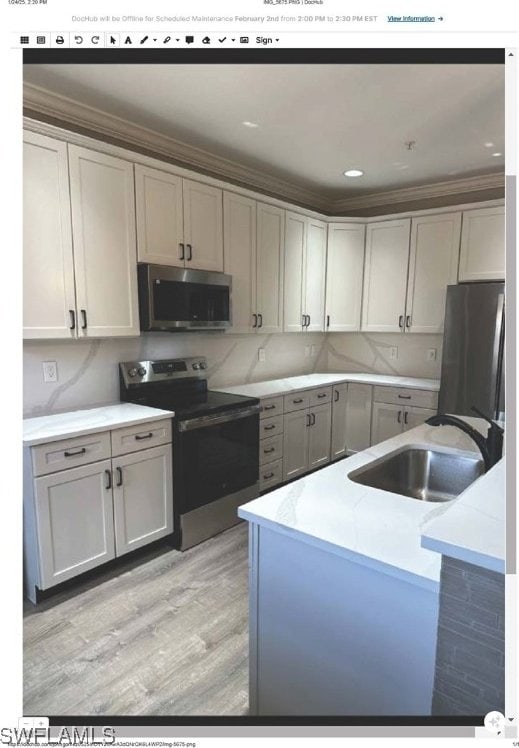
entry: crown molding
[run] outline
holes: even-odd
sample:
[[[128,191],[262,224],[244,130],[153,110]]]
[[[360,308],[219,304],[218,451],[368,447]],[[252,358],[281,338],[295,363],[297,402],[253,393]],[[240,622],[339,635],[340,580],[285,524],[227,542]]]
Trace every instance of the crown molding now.
[[[445,181],[336,199],[331,199],[324,193],[307,189],[261,170],[250,168],[230,159],[224,158],[103,111],[29,83],[24,83],[23,92],[24,109],[29,117],[36,119],[45,118],[59,122],[60,126],[86,131],[92,138],[114,141],[127,148],[136,150],[241,187],[296,205],[331,216],[340,217],[349,213],[366,209],[379,209],[382,215],[386,206],[402,205],[404,211],[405,205],[431,199],[452,198],[463,195],[465,203],[469,194],[504,188],[505,181],[503,172]]]
[[[398,204],[415,202],[421,200],[444,198],[495,189],[504,189],[505,183],[504,172],[495,173],[451,180],[386,191],[367,194],[349,198],[339,199],[327,204],[331,213],[339,215],[344,212],[369,208],[375,208]]]
[[[327,208],[329,202],[324,195],[279,178],[267,172],[245,166],[237,162],[219,156],[95,108],[32,84],[24,83],[23,90],[23,106],[32,118],[35,115],[59,121],[63,126],[76,127],[90,132],[93,137],[103,137],[118,141],[129,147],[137,148],[146,152],[161,156],[180,165],[247,188],[252,189],[320,212]]]

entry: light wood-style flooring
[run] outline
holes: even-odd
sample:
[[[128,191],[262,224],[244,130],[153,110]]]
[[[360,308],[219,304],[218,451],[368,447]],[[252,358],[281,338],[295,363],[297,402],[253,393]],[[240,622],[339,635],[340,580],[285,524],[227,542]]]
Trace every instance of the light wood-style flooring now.
[[[24,616],[24,715],[240,715],[248,713],[248,590],[247,525],[243,523],[184,553],[170,549],[155,550],[147,556],[46,600],[36,606],[26,603]]]

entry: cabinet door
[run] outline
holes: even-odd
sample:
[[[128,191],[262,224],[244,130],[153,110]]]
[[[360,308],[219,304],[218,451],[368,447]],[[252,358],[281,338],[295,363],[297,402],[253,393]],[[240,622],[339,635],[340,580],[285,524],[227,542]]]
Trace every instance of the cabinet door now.
[[[456,284],[461,226],[461,212],[420,217],[412,220],[409,272],[406,312],[406,331],[420,333],[441,333],[443,330],[447,284]]]
[[[406,406],[403,418],[403,430],[406,431],[424,423],[428,418],[436,414],[438,412],[433,409],[423,408],[412,406]]]
[[[224,272],[232,276],[232,327],[228,332],[245,333],[255,331],[253,324],[253,315],[256,311],[256,202],[246,197],[225,191],[223,195],[224,217]]]
[[[459,281],[503,280],[505,276],[505,211],[504,206],[496,206],[496,207],[467,211],[463,213],[459,271]]]
[[[257,290],[256,311],[261,315],[258,327],[262,333],[277,333],[283,331],[283,300],[284,210],[262,203],[257,203],[257,279],[256,286]]]
[[[23,153],[23,334],[25,339],[62,338],[72,338],[76,336],[76,329],[73,325],[76,311],[67,155],[66,143],[25,131]]]
[[[41,583],[41,589],[46,589],[106,562],[114,557],[114,533],[110,459],[66,470],[34,480]]]
[[[182,178],[169,173],[135,164],[135,186],[137,233],[137,256],[139,261],[143,262],[184,267],[185,248],[183,250],[183,213]]]
[[[324,331],[325,299],[326,261],[327,227],[325,223],[312,219],[307,219],[306,249],[304,259],[303,294],[303,312],[309,316],[309,324],[304,328],[308,331]]]
[[[404,410],[403,406],[374,402],[373,406],[371,436],[372,436],[372,444],[377,444],[401,433],[403,429],[404,414]]]
[[[332,401],[332,418],[331,441],[331,459],[334,460],[346,456],[347,452],[347,439],[346,434],[347,412],[347,397],[348,383],[333,386]]]
[[[410,219],[404,219],[370,224],[367,228],[363,299],[362,331],[395,332],[403,331],[403,323],[405,312],[410,230]]]
[[[359,331],[361,322],[362,289],[364,269],[365,235],[365,226],[357,224],[329,224],[328,231],[327,265],[326,278],[326,329],[331,332],[348,331]]]
[[[183,179],[184,223],[184,234],[186,246],[186,268],[197,269],[211,271],[223,271],[223,219],[222,190],[202,183]]]
[[[307,471],[308,467],[309,410],[300,410],[284,415],[283,438],[283,479],[286,481],[301,475]]]
[[[114,485],[114,510],[116,555],[119,556],[170,534],[173,528],[172,450],[169,444],[114,458],[112,462]]]
[[[308,468],[313,469],[330,462],[331,435],[331,427],[332,419],[331,404],[310,409],[311,424],[308,430]]]
[[[303,305],[303,270],[305,251],[307,226],[305,217],[299,214],[286,211],[285,216],[285,240],[284,293],[284,332],[299,332],[303,330],[302,317],[304,312]]]
[[[69,161],[75,269],[79,333],[81,337],[131,336],[139,334],[137,287],[135,212],[133,165],[126,161],[80,147],[69,145]]]
[[[347,454],[355,453],[368,448],[371,443],[372,390],[372,385],[350,382],[348,384],[346,414],[346,448]]]

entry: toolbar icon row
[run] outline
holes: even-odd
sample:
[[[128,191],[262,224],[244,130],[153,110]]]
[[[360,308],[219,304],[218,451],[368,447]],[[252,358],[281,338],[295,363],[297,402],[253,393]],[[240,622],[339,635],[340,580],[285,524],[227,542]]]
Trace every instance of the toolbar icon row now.
[[[57,33],[52,32],[48,33],[28,34],[19,34],[15,39],[15,46],[30,47],[38,46],[71,48],[88,47],[127,47],[143,47],[154,48],[200,44],[204,46],[215,45],[221,45],[232,46],[236,44],[265,44],[264,37],[235,36],[219,35],[214,36],[204,35],[175,35],[167,34],[140,33],[106,32],[101,34],[89,32],[71,32]],[[279,38],[268,39],[269,43],[280,42]]]

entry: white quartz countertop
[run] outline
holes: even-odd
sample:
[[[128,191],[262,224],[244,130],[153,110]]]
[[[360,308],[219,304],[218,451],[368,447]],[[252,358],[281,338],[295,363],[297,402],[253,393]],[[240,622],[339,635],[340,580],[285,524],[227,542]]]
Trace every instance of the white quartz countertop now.
[[[426,528],[421,541],[423,547],[484,568],[501,573],[505,573],[505,537],[506,533],[505,518],[505,459],[502,460],[464,492],[445,514],[431,521]]]
[[[239,516],[390,574],[434,590],[439,589],[441,547],[422,547],[421,539],[435,519],[438,527],[458,527],[465,521],[463,507],[472,505],[471,497],[487,494],[487,514],[496,511],[488,509],[503,500],[501,484],[492,482],[492,475],[498,468],[478,480],[456,499],[449,502],[429,503],[356,483],[348,479],[348,473],[388,453],[407,445],[432,447],[439,450],[479,453],[473,441],[461,431],[451,426],[434,427],[424,424],[273,491],[239,508]],[[486,424],[480,418],[464,418],[472,425],[486,433]],[[461,532],[452,542],[466,543],[468,536]],[[485,484],[493,486],[490,495],[484,488]],[[495,554],[499,544],[491,540]]]
[[[333,372],[329,373],[317,373],[234,386],[222,386],[217,389],[234,394],[262,398],[287,394],[297,390],[305,389],[346,382],[356,382],[377,385],[393,386],[435,391],[439,390],[440,382],[436,379],[398,376],[394,375],[363,373],[352,373]]]
[[[23,424],[23,440],[24,446],[32,446],[61,439],[70,438],[125,426],[129,426],[143,422],[152,421],[173,417],[175,412],[129,403],[119,403],[96,408],[79,410],[24,419]]]

